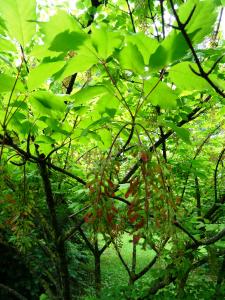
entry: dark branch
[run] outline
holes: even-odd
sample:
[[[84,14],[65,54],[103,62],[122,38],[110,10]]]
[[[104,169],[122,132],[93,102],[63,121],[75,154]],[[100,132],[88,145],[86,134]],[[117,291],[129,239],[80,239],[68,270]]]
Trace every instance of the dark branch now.
[[[77,73],[76,73],[72,75],[69,82],[66,92],[66,94],[71,94],[71,93],[73,89],[74,84],[77,76]]]
[[[86,185],[86,182],[84,180],[77,176],[65,170],[64,169],[54,165],[55,164],[53,164],[49,162],[47,162],[47,165],[51,168],[59,172],[72,178],[75,179],[75,180],[83,185]]]
[[[181,21],[175,9],[174,4],[172,0],[170,0],[171,7],[176,20],[177,21],[178,27],[187,43],[191,51],[198,68],[199,72],[198,74],[193,68],[191,68],[194,73],[199,76],[200,76],[206,80],[209,84],[218,94],[224,98],[225,98],[225,93],[209,78],[208,74],[204,70],[198,57],[194,48],[191,40],[187,32],[186,32],[184,24]]]
[[[28,299],[15,290],[10,287],[7,286],[1,283],[0,284],[0,288],[4,290],[9,294],[13,295],[15,297],[20,300],[28,300]],[[10,299],[9,297],[8,299]]]
[[[161,14],[162,28],[162,32],[163,40],[165,37],[165,27],[164,12],[164,8],[163,4],[164,0],[160,0],[160,4]]]
[[[131,20],[132,26],[134,33],[136,33],[136,30],[133,17],[133,14],[130,7],[129,0],[126,0],[127,5],[128,7],[129,15]]]
[[[91,243],[86,235],[82,229],[81,226],[78,228],[78,230],[81,236],[85,242],[89,249],[93,254],[95,253],[95,249],[93,245]]]
[[[191,233],[187,230],[176,220],[174,220],[173,223],[176,227],[183,231],[183,232],[189,236],[189,238],[191,238],[194,242],[195,243],[197,244],[195,245],[199,245],[199,241],[197,241]]]

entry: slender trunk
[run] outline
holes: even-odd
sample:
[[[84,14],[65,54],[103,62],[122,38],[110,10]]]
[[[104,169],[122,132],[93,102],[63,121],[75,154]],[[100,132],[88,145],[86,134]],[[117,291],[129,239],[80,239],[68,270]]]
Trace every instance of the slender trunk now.
[[[99,252],[96,252],[94,257],[95,259],[95,284],[96,296],[99,297],[101,292],[101,264]]]
[[[65,243],[60,241],[57,246],[57,251],[59,256],[61,279],[62,283],[63,299],[65,300],[69,300],[71,299],[70,288],[70,282],[69,278],[68,265],[66,256]]]
[[[98,244],[98,239],[96,235],[95,239],[93,252],[95,261],[95,284],[96,296],[99,297],[100,297],[101,289],[101,260],[100,262],[101,255],[101,251],[99,251]]]
[[[48,209],[52,228],[54,237],[54,241],[55,247],[59,261],[59,278],[62,294],[63,300],[71,300],[70,287],[69,275],[67,262],[66,255],[65,242],[60,239],[61,235],[60,229],[57,218],[56,211],[55,202],[52,191],[51,184],[47,167],[46,161],[40,159],[39,163],[40,173],[42,178]]]
[[[133,242],[132,260],[131,272],[129,278],[129,285],[134,285],[135,279],[136,263],[137,257],[137,253],[136,244],[137,243]]]
[[[129,280],[128,284],[129,286],[133,286],[135,281],[132,275],[130,278],[129,276]]]

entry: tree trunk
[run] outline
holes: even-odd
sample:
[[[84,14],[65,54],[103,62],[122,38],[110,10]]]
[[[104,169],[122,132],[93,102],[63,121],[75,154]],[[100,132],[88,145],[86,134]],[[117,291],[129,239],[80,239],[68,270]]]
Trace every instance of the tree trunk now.
[[[56,212],[55,201],[53,196],[51,184],[48,171],[47,165],[45,160],[40,159],[39,163],[40,173],[42,178],[45,194],[47,204],[50,217],[50,220],[53,232],[54,237],[54,241],[55,247],[59,261],[59,278],[63,300],[71,300],[69,275],[68,266],[66,256],[65,242],[61,240],[61,232],[60,227],[58,223]]]
[[[137,254],[136,243],[133,241],[132,259],[132,262],[131,271],[129,275],[129,283],[127,284],[131,285],[134,285],[135,280],[136,264],[137,258]]]
[[[99,297],[101,292],[101,266],[100,255],[99,251],[96,251],[94,255],[95,261],[95,284],[96,296]]]

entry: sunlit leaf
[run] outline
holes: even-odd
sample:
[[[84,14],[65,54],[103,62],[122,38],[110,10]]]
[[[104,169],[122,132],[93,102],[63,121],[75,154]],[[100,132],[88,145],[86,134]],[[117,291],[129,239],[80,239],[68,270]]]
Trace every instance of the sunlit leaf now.
[[[86,35],[84,33],[78,32],[69,32],[69,30],[67,30],[65,31],[60,33],[56,35],[50,45],[49,50],[59,52],[66,52],[72,50],[77,50],[82,44],[85,40],[86,39]]]
[[[51,43],[56,39],[57,35],[59,40],[61,36],[61,38],[64,39],[66,35],[72,34],[74,32],[82,34],[83,33],[80,26],[76,20],[70,15],[67,12],[63,11],[59,11],[53,16],[52,16],[48,22],[44,22],[40,24],[41,28],[42,33],[43,31],[44,37],[44,43],[50,47]],[[55,46],[60,46],[57,42]],[[66,43],[70,42],[72,41],[66,41]],[[64,32],[67,34],[63,35],[63,33]],[[65,45],[61,45],[62,48]]]
[[[62,72],[59,76],[59,78],[63,79],[75,73],[87,71],[89,69],[98,62],[98,58],[96,54],[95,49],[90,45],[90,41],[86,41],[75,54],[72,58],[68,60]]]
[[[15,90],[18,91],[23,91],[24,89],[23,85],[20,80],[16,80],[16,78],[8,75],[6,74],[0,74],[0,92],[11,92],[14,86],[15,85]],[[16,86],[15,84],[16,83]]]
[[[108,26],[103,25],[99,28],[97,27],[93,27],[91,37],[93,45],[95,48],[98,54],[99,58],[106,60],[110,55],[112,55],[115,49],[120,47],[120,46],[122,42],[122,38],[120,34],[119,33],[110,31],[107,27]]]
[[[82,89],[72,96],[73,99],[75,99],[76,104],[85,104],[86,102],[95,98],[98,98],[108,93],[108,91],[106,87],[102,85],[96,85],[94,86],[90,86]]]
[[[102,150],[106,150],[111,146],[112,140],[112,136],[109,130],[104,128],[100,130],[99,129],[98,133],[101,138],[101,143],[98,144],[99,146]]]
[[[58,61],[54,62],[42,63],[35,68],[30,71],[27,82],[29,90],[32,90],[38,87],[54,74],[62,68],[65,64],[65,62],[63,61]]]
[[[138,51],[138,47],[131,43],[130,43],[122,49],[119,55],[119,60],[122,68],[125,69],[130,70],[138,74],[143,74],[144,72],[144,61],[142,56],[139,50]]]
[[[140,32],[135,34],[129,35],[126,36],[126,40],[134,45],[138,47],[138,49],[142,55],[144,60],[145,65],[148,65],[149,61],[150,55],[153,54],[158,46],[158,42],[154,39],[150,38],[146,35],[144,33]]]
[[[30,43],[36,31],[36,22],[32,22],[36,20],[36,0],[25,0],[21,1],[17,0],[5,0],[1,2],[0,9],[0,13],[5,22],[6,27],[9,34],[11,38],[15,38],[24,48],[28,43]]]
[[[144,87],[145,96],[154,106],[158,105],[162,108],[167,109],[175,108],[177,104],[177,96],[176,94],[166,83],[162,82],[157,78],[151,78],[151,79],[145,82]]]
[[[176,32],[178,31],[174,30],[164,39],[166,40],[162,41],[156,50],[151,56],[149,62],[149,67],[157,70],[162,68],[175,61],[183,57],[187,52],[189,48],[181,32]]]
[[[14,44],[9,40],[2,37],[0,39],[0,51],[11,52],[16,52],[17,49],[16,48]]]
[[[190,68],[190,66],[195,70],[197,71],[196,64],[187,62],[184,62],[177,64],[170,68],[169,75],[170,78],[173,83],[180,89],[184,92],[185,91],[197,91],[209,89],[210,87],[206,80],[194,74]]]
[[[65,103],[64,105],[65,96],[55,95],[53,93],[46,91],[33,92],[30,98],[30,102],[32,106],[38,113],[46,115],[51,115],[55,113],[53,112],[61,112],[65,111]]]

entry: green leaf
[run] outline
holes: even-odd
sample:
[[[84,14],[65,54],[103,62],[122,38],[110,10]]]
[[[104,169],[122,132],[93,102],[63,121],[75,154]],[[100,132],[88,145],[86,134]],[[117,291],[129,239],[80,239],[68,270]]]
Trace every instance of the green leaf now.
[[[104,128],[100,130],[99,129],[98,133],[101,138],[101,143],[98,143],[99,147],[103,150],[107,150],[111,146],[112,140],[112,136],[109,130]]]
[[[202,42],[205,37],[210,34],[211,34],[214,23],[215,24],[217,17],[217,7],[215,4],[214,0],[205,0],[201,1],[197,0],[188,0],[188,1],[179,7],[178,14],[180,19],[182,23],[185,23],[194,7],[196,4],[196,8],[189,22],[185,28],[185,29],[189,35],[194,33],[193,37],[192,38],[192,42],[197,43],[198,43]]]
[[[186,54],[189,49],[189,48],[181,32],[176,32],[178,31],[174,30],[169,35],[163,42],[164,47],[168,50],[167,61],[167,63],[171,63],[181,58]]]
[[[40,61],[46,58],[47,57],[51,59],[52,58],[57,59],[60,54],[58,53],[60,52],[52,51],[46,48],[46,45],[40,45],[36,44],[32,50],[31,49],[30,55],[34,57],[38,60]]]
[[[176,94],[166,83],[162,82],[157,78],[151,78],[150,80],[146,81],[145,80],[144,86],[145,98],[147,95],[147,99],[154,105],[159,105],[161,108],[166,109],[171,109],[176,107],[177,103],[177,96]]]
[[[13,116],[14,117],[10,120],[10,124],[9,125],[11,130],[16,130],[18,132],[22,133],[24,131],[23,124],[26,120],[26,115],[23,114],[23,113],[16,111]]]
[[[98,98],[108,93],[108,92],[107,88],[103,85],[97,85],[93,86],[89,86],[85,88],[82,89],[75,94],[70,97],[75,100],[76,105],[81,104],[85,104],[87,101],[92,100],[95,98]]]
[[[69,32],[69,30],[67,30],[58,34],[57,34],[51,43],[49,50],[59,52],[67,52],[71,50],[77,50],[82,44],[85,40],[86,38],[86,34],[79,32]]]
[[[64,135],[68,136],[72,130],[73,129],[67,121],[64,121],[63,124],[56,118],[58,117],[57,115],[52,117],[51,115],[47,116],[48,115],[42,115],[39,119],[39,123],[42,128],[43,128],[44,125],[45,131],[50,131],[51,133],[51,137],[58,141],[57,136],[59,133],[61,137],[63,135]],[[54,132],[54,133],[51,132],[55,131]],[[56,133],[56,137],[55,135]]]
[[[16,78],[8,75],[6,74],[0,74],[0,92],[11,92],[16,81]],[[21,81],[19,79],[16,84],[15,89],[17,91],[24,91],[24,87]]]
[[[208,77],[222,90],[225,90],[225,82],[224,78],[219,78],[216,74],[212,74]]]
[[[170,128],[174,130],[174,131],[178,136],[179,137],[186,143],[191,145],[190,134],[189,130],[181,127],[176,126],[174,123],[170,122],[166,122],[166,123]]]
[[[150,55],[154,53],[158,46],[158,42],[154,39],[150,38],[143,33],[144,32],[140,32],[135,34],[129,35],[126,36],[126,41],[127,41],[138,47],[138,49],[142,55],[144,60],[145,65],[149,65],[149,61]]]
[[[15,38],[23,47],[30,43],[36,31],[36,23],[32,21],[36,20],[36,0],[25,0],[21,1],[17,0],[5,0],[1,2],[0,9],[0,13],[5,22],[9,36],[10,35],[11,38]]]
[[[118,99],[114,96],[113,90],[111,90],[107,83],[104,85],[100,85],[90,86],[83,89],[82,89],[75,94],[70,97],[75,100],[76,105],[80,105],[81,104],[83,105],[88,103],[90,107],[91,107],[95,114],[95,118],[99,118],[99,114],[101,116],[106,113],[109,116],[113,118],[118,108],[119,104],[119,103]]]
[[[59,41],[60,39],[65,40],[65,37],[74,32],[82,34],[84,34],[80,26],[76,20],[70,15],[67,12],[59,10],[54,16],[52,16],[48,22],[44,22],[40,24],[41,28],[42,33],[43,32],[44,36],[44,40],[45,44],[50,45],[50,48],[54,40],[56,41],[55,43],[56,43],[55,47],[60,47],[60,45],[58,45],[56,38],[58,36]],[[71,43],[71,41],[67,40],[66,43]],[[61,47],[66,47],[66,45],[61,45]],[[65,36],[59,34],[65,33]]]
[[[157,70],[161,69],[166,66],[166,65],[168,61],[168,54],[167,49],[160,44],[155,52],[155,53],[152,54],[149,61],[149,65],[150,69]]]
[[[68,60],[65,67],[60,75],[59,75],[61,80],[75,73],[87,71],[89,69],[98,62],[98,58],[96,54],[95,53],[95,49],[90,45],[89,41],[86,41],[84,45],[81,46],[74,57]]]
[[[54,74],[60,70],[65,64],[65,62],[63,61],[56,61],[58,62],[54,62],[42,63],[35,68],[31,70],[28,76],[27,83],[29,91],[30,90],[32,90],[38,87]]]
[[[0,33],[1,35],[5,35],[5,31],[7,30],[4,19],[0,16]]]
[[[50,92],[46,91],[33,92],[30,98],[30,102],[32,107],[39,113],[44,115],[48,115],[52,116],[55,112],[64,112],[65,110],[66,105],[65,107],[64,101],[67,97],[64,95],[55,95]]]
[[[87,134],[89,130],[95,130],[100,128],[104,126],[109,123],[110,119],[107,115],[106,117],[102,117],[97,119],[92,122],[91,120],[88,120],[88,123],[91,123],[83,130],[82,135],[86,135]],[[85,124],[84,122],[83,124]]]
[[[144,72],[144,67],[145,67],[143,58],[137,46],[136,46],[131,43],[130,43],[122,49],[119,55],[119,60],[122,68],[125,69],[130,70],[138,74],[143,74]]]
[[[189,0],[188,2],[181,6],[178,13],[180,18],[182,22],[186,21],[191,11],[196,3],[196,9],[191,19],[186,28],[190,38],[194,43],[200,43],[206,35],[211,33],[213,24],[215,23],[217,14],[216,11],[216,7],[211,0],[200,1],[196,0]],[[182,58],[186,54],[189,49],[189,47],[182,34],[182,33],[174,29],[160,44],[156,50],[151,56],[149,61],[149,65],[151,69],[157,70],[161,69],[166,66],[173,62]],[[207,18],[204,16],[209,16]]]
[[[149,62],[149,65],[151,69],[157,70],[161,69],[167,65],[181,58],[185,55],[189,48],[181,33],[176,31],[177,30],[173,30],[158,47],[155,52],[151,55]]]
[[[186,62],[182,62],[182,63],[177,64],[170,68],[169,73],[170,80],[175,84],[177,88],[181,89],[184,95],[187,91],[191,91],[191,93],[195,91],[199,91],[209,89],[210,87],[206,80],[194,74],[190,68],[190,66],[197,71],[197,68],[195,63]]]
[[[36,143],[39,145],[39,151],[42,153],[46,154],[50,152],[53,148],[52,146],[55,142],[55,140],[48,136],[44,135],[40,135],[36,137],[35,142]]]
[[[0,39],[0,51],[11,52],[16,52],[17,50],[14,44],[9,40],[2,37]]]
[[[41,294],[39,300],[49,300],[49,299],[46,294]]]
[[[113,95],[109,93],[108,93],[104,95],[97,101],[96,107],[95,105],[95,110],[101,115],[103,115],[105,113],[109,115],[110,117],[114,117],[115,114],[118,108],[119,104],[119,102],[117,98]]]
[[[98,28],[93,26],[92,28],[92,32],[91,37],[93,45],[96,50],[98,54],[99,58],[106,60],[108,57],[112,55],[115,49],[120,47],[122,42],[122,37],[119,33],[110,31],[106,25],[102,24],[100,28]]]

